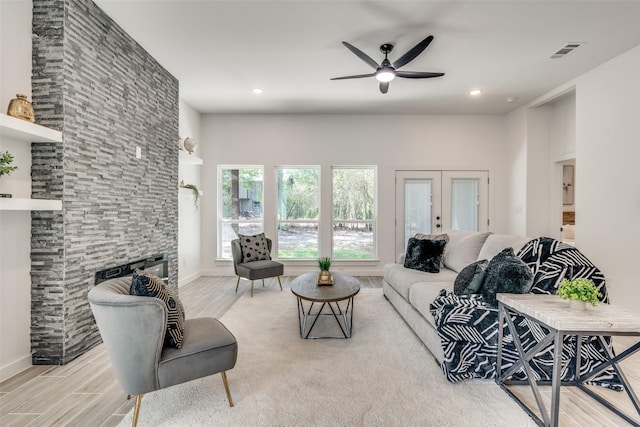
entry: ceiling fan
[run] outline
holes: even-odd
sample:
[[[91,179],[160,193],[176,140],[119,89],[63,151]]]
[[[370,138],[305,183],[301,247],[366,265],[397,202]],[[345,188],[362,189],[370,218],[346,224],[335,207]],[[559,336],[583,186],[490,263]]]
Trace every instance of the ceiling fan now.
[[[366,54],[354,46],[344,40],[342,44],[363,61],[377,71],[372,73],[332,78],[330,80],[338,80],[374,77],[380,82],[379,87],[381,93],[385,94],[388,90],[390,81],[397,77],[418,79],[439,77],[444,75],[444,73],[409,71],[398,71],[398,69],[415,59],[419,54],[423,52],[426,48],[433,40],[433,36],[429,35],[399,58],[392,63],[388,60],[387,56],[393,49],[393,44],[387,43],[380,46],[380,51],[386,56],[380,65]]]

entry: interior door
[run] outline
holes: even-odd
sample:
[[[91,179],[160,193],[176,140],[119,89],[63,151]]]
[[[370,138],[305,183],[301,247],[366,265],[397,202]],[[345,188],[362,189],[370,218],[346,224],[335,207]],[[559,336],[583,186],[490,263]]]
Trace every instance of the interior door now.
[[[396,171],[396,253],[404,252],[408,239],[418,233],[430,234],[442,229],[441,218],[441,171]]]
[[[396,171],[396,254],[405,252],[407,240],[417,233],[434,234],[447,230],[487,231],[489,224],[488,208],[489,188],[489,171]]]

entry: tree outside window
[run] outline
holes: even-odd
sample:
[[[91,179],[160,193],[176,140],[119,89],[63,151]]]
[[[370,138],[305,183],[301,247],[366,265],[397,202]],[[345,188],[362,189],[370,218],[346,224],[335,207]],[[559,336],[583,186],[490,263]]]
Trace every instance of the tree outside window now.
[[[230,244],[231,240],[236,239],[238,234],[251,235],[263,232],[264,228],[263,209],[263,168],[259,166],[232,166],[220,165],[219,170],[219,185],[218,250],[219,258],[231,259],[231,251]]]
[[[365,166],[361,167],[333,167],[333,185],[333,249],[332,254],[334,259],[373,259],[376,255],[375,237],[376,225],[376,168],[372,166]]]
[[[277,227],[277,257],[293,259],[316,259],[319,254],[319,187],[319,179],[320,173],[318,167],[277,167],[278,210]]]

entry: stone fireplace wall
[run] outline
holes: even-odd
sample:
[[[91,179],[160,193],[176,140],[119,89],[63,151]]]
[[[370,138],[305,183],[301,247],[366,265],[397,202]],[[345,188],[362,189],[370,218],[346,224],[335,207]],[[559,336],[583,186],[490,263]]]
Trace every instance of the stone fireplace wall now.
[[[33,101],[38,123],[62,131],[63,143],[32,144],[32,198],[58,198],[64,202],[62,212],[32,212],[32,347],[34,364],[65,364],[99,343],[100,339],[87,299],[96,271],[162,252],[168,252],[170,285],[177,290],[178,189],[178,81],[90,0],[33,0],[33,26],[32,81]],[[142,158],[136,159],[136,146],[141,148]]]

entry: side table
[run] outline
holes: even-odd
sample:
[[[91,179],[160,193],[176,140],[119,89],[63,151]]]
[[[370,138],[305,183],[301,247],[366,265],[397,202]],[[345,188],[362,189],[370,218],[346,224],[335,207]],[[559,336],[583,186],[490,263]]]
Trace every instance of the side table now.
[[[541,426],[558,426],[560,391],[560,385],[577,387],[634,426],[639,427],[639,423],[614,405],[586,387],[585,383],[599,373],[610,367],[615,370],[627,395],[640,416],[640,401],[629,383],[620,366],[619,362],[640,350],[640,340],[616,356],[606,344],[604,336],[640,336],[640,315],[624,308],[603,304],[583,310],[573,310],[569,308],[568,302],[555,295],[525,294],[503,294],[496,295],[499,305],[499,325],[498,350],[496,370],[497,374],[496,382],[522,406]],[[502,351],[505,320],[511,332],[516,330],[511,317],[512,313],[526,317],[545,327],[550,332],[532,349],[526,354],[517,334],[512,333],[513,340],[520,357],[520,361],[502,373]],[[551,342],[554,344],[551,407],[547,412],[529,363],[537,352]],[[580,377],[581,351],[581,336],[596,336],[607,352],[608,360],[587,376]],[[538,418],[520,399],[505,386],[509,384],[508,379],[521,368],[524,369],[542,417]],[[561,382],[562,354],[563,339],[568,335],[577,335],[576,360],[576,379],[572,382]]]

